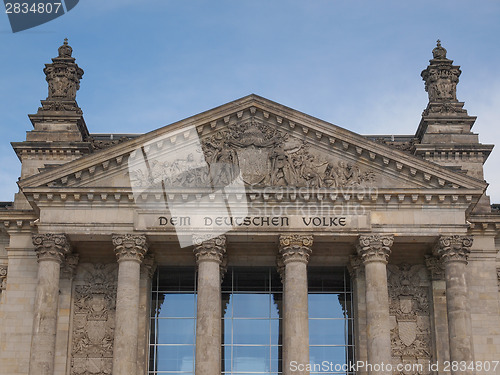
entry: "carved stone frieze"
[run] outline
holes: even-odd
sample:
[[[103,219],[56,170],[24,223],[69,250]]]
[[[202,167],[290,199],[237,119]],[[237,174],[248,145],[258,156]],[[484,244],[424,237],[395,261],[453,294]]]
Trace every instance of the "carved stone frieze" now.
[[[393,362],[402,363],[415,363],[430,362],[432,354],[431,348],[430,307],[429,289],[430,281],[425,265],[411,265],[406,263],[398,265],[388,264],[388,288],[390,304],[389,306],[392,325],[391,330],[391,342]]]
[[[444,280],[445,272],[443,262],[438,258],[434,256],[426,256],[425,259],[426,265],[430,273],[431,279],[434,280]]]
[[[113,235],[112,240],[114,247],[115,253],[117,257],[118,262],[125,260],[129,260],[141,262],[148,250],[147,240],[145,235],[125,234],[118,235]]]
[[[65,234],[59,234],[48,233],[44,234],[34,234],[32,238],[33,243],[39,261],[46,260],[52,260],[57,261],[61,263],[63,261],[67,254],[69,254],[71,249],[67,238]]]
[[[195,256],[197,263],[204,261],[214,261],[218,262],[222,267],[226,250],[226,237],[222,235],[213,238],[210,234],[200,234],[198,235],[193,235],[193,239],[194,247],[193,252]],[[224,266],[220,269],[223,271]]]
[[[391,235],[363,235],[359,236],[359,241],[357,245],[357,251],[363,262],[364,263],[375,261],[379,261],[387,263],[389,256],[391,252],[391,247],[393,243],[394,237]]]
[[[307,263],[312,252],[313,238],[313,235],[292,234],[284,234],[279,236],[279,253],[285,266],[288,262],[297,261]]]
[[[307,143],[253,117],[247,121],[235,124],[201,140],[201,148],[195,152],[185,152],[186,156],[171,160],[164,160],[159,156],[148,161],[148,165],[135,169],[131,169],[131,182],[134,187],[194,187],[227,186],[240,177],[246,185],[255,186],[334,187],[332,188],[370,186],[375,180],[376,176],[374,171],[363,169],[356,164],[311,151]],[[203,155],[194,155],[199,152]]]
[[[114,327],[116,296],[117,264],[83,264],[80,268],[75,283],[73,310],[74,308],[71,355],[71,375],[110,375],[112,371],[113,348],[114,338]]]
[[[470,249],[473,243],[473,236],[453,235],[451,236],[440,236],[436,245],[434,249],[434,254],[440,258],[444,263],[448,262],[453,261],[467,262],[468,257],[470,253]]]

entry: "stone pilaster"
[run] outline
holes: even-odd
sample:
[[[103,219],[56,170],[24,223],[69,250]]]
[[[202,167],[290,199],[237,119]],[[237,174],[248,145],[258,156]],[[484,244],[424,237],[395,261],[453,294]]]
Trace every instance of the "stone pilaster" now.
[[[442,261],[445,269],[446,295],[448,319],[450,361],[465,361],[468,363],[474,360],[472,340],[472,334],[470,308],[468,305],[466,275],[466,269],[467,261],[473,241],[472,236],[453,235],[440,237],[434,250],[435,255],[439,257]],[[452,369],[451,374],[470,375],[475,374],[475,371],[470,370],[462,371],[453,371]]]
[[[429,273],[431,281],[432,303],[430,304],[431,310],[431,328],[433,333],[434,355],[433,362],[443,363],[450,360],[449,347],[449,337],[446,298],[446,290],[444,266],[440,259],[434,256],[426,256],[425,260]],[[439,368],[437,375],[450,374],[442,368]]]
[[[196,375],[220,375],[221,371],[221,268],[226,250],[226,239],[223,235],[213,238],[209,235],[193,235],[194,253],[198,269],[197,309],[195,371]]]
[[[367,351],[367,359],[369,364],[385,366],[392,363],[389,309],[387,278],[387,264],[393,242],[393,235],[364,235],[359,237],[359,242],[357,246],[357,251],[364,265],[365,273],[366,319]],[[389,375],[392,371],[367,371],[371,375]]]
[[[355,350],[355,357],[357,361],[367,362],[367,350],[366,327],[366,298],[365,277],[363,264],[360,256],[356,255],[352,255],[347,266],[352,281],[353,291],[353,302],[356,319],[354,320]],[[365,375],[366,373],[365,369],[358,369],[358,375]]]
[[[279,239],[279,253],[281,257],[284,268],[284,284],[283,351],[283,366],[282,370],[284,375],[288,375],[292,373],[290,367],[290,362],[294,361],[298,364],[303,364],[305,365],[309,363],[309,337],[308,314],[308,298],[307,265],[312,252],[313,236],[309,235],[304,235],[293,234],[289,235],[281,235]],[[309,371],[294,371],[293,375],[307,375]]]
[[[70,246],[65,234],[37,234],[33,236],[33,242],[38,259],[38,281],[35,298],[33,324],[33,332],[30,357],[29,375],[42,375],[53,374],[56,344],[57,320],[57,316],[59,292],[60,270],[61,264],[65,257],[70,251]]]
[[[128,375],[137,373],[137,358],[139,333],[140,271],[140,267],[148,248],[146,236],[140,235],[125,234],[123,235],[114,235],[112,239],[116,256],[119,265],[116,306],[114,347],[113,358],[113,375]]]

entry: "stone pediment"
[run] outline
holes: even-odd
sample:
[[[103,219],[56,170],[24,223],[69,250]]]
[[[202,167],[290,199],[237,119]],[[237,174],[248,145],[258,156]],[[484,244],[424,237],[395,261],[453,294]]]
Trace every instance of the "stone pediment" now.
[[[467,190],[480,194],[486,187],[485,183],[383,145],[368,140],[360,135],[254,95],[241,99],[143,135],[139,137],[18,182],[21,188],[26,193],[68,190],[74,192],[78,190],[95,192],[165,190],[190,191],[229,185],[238,178],[247,186],[254,188],[274,187],[323,188],[330,190],[349,188],[355,190],[370,187],[395,190],[451,189],[457,193]]]

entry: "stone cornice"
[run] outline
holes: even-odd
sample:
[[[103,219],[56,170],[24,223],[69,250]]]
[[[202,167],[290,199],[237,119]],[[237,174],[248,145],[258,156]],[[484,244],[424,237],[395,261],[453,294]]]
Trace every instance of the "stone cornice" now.
[[[302,262],[307,264],[312,251],[313,239],[313,235],[293,234],[282,234],[279,238],[279,254],[281,255],[284,266],[285,265],[290,262]]]
[[[213,261],[217,263],[222,266],[223,264],[224,256],[226,252],[226,236],[222,235],[214,237],[209,234],[197,234],[193,236],[193,241],[194,247],[193,251],[197,264],[201,262],[208,261]]]
[[[371,235],[363,235],[359,236],[359,241],[357,245],[357,253],[361,258],[364,264],[371,262],[380,262],[387,263],[390,254],[394,239],[394,236],[390,235],[382,235],[375,234]]]
[[[147,239],[145,235],[128,234],[115,234],[112,238],[114,249],[118,262],[125,261],[135,261],[141,263],[144,257],[148,250],[148,246]]]
[[[178,122],[123,143],[91,156],[68,163],[52,171],[48,171],[21,181],[19,185],[23,188],[51,184],[65,186],[63,179],[67,181],[77,175],[84,176],[92,170],[98,171],[107,165],[112,166],[117,161],[121,162],[132,152],[147,143],[153,145],[176,142],[176,139],[195,137],[196,133],[204,136],[236,123],[239,119],[250,116],[260,116],[268,123],[285,132],[298,134],[306,141],[320,148],[341,153],[364,163],[372,164],[388,171],[393,175],[409,181],[414,180],[423,186],[445,187],[453,185],[475,189],[485,189],[486,183],[470,177],[461,175],[398,150],[371,141],[362,136],[257,96],[252,95]]]
[[[48,260],[55,261],[62,263],[67,255],[70,253],[71,249],[69,242],[65,234],[43,233],[45,234],[33,234],[33,243],[39,262]]]
[[[470,249],[473,243],[473,236],[453,235],[449,236],[440,236],[435,246],[434,250],[434,254],[438,257],[445,263],[454,261],[466,263],[471,250]]]

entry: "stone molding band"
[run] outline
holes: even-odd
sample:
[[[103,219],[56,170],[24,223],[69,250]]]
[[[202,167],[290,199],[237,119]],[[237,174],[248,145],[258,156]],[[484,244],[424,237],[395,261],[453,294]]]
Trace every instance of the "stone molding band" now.
[[[56,261],[62,263],[68,253],[69,254],[71,251],[71,247],[67,238],[66,234],[60,234],[46,233],[44,234],[34,234],[32,237],[32,242],[35,247],[35,251],[39,262],[46,260]]]
[[[393,244],[394,239],[394,235],[382,235],[375,234],[371,235],[363,235],[359,236],[359,241],[357,245],[357,252],[361,259],[364,264],[371,262],[382,262],[387,264],[389,256],[391,253],[391,248]]]
[[[282,259],[283,265],[285,265],[290,262],[302,262],[307,264],[312,253],[313,237],[312,235],[290,234],[280,235],[279,240],[279,253]]]
[[[209,234],[202,234],[200,235],[193,235],[193,241],[194,247],[193,252],[195,256],[197,264],[204,261],[213,261],[219,263],[219,265],[223,266],[224,260],[224,256],[226,252],[226,237],[222,235],[214,237]]]
[[[119,262],[126,260],[136,261],[140,263],[143,261],[144,257],[148,250],[148,245],[146,235],[124,234],[119,235],[113,235],[112,240],[114,246],[114,250],[118,261]]]
[[[440,236],[434,249],[434,254],[439,258],[445,263],[453,261],[467,263],[468,257],[470,253],[470,249],[473,243],[473,236],[455,235],[450,236]]]

